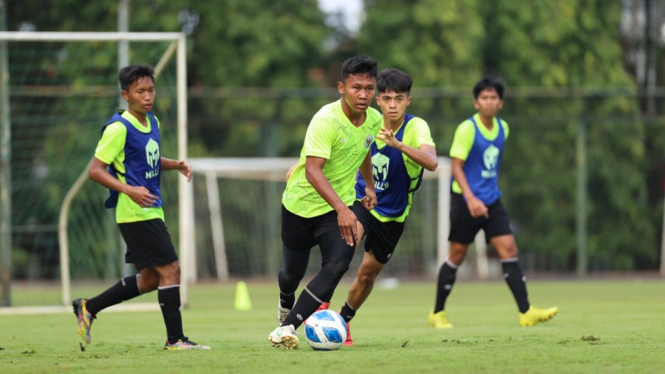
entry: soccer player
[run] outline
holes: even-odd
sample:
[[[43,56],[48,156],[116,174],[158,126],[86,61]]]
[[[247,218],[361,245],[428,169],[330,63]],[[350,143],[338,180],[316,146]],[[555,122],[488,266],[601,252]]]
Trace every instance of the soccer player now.
[[[191,167],[183,160],[173,160],[161,157],[160,146],[159,121],[150,111],[155,99],[154,69],[146,64],[123,67],[118,74],[122,97],[128,102],[128,109],[117,113],[102,127],[102,136],[97,146],[89,172],[90,178],[110,190],[110,196],[105,203],[106,208],[116,208],[116,220],[127,247],[126,262],[135,264],[139,274],[126,277],[100,294],[90,299],[79,298],[72,301],[74,313],[77,317],[79,334],[87,344],[91,342],[90,330],[93,321],[103,309],[158,289],[158,298],[167,332],[166,350],[211,349],[191,341],[183,334],[180,295],[180,269],[177,256],[165,223],[160,190],[160,170],[177,170],[190,181],[192,174]]]
[[[282,235],[284,264],[278,275],[280,298],[278,308],[279,327],[269,334],[268,339],[274,347],[297,348],[299,343],[295,330],[326,300],[330,300],[339,281],[347,270],[354,253],[356,243],[360,238],[357,229],[357,219],[351,208],[355,200],[355,174],[359,168],[366,180],[372,180],[371,161],[369,150],[381,126],[381,114],[369,106],[374,98],[378,63],[366,56],[355,56],[344,61],[341,71],[341,80],[336,84],[342,99],[322,107],[314,116],[309,124],[299,161],[287,183],[282,202]],[[318,244],[322,255],[322,268],[295,301],[295,292],[305,274],[310,255],[311,248]],[[365,191],[367,196],[365,203],[373,207],[376,203],[375,187],[371,183]]]
[[[518,250],[510,227],[508,214],[500,199],[502,194],[498,187],[498,176],[505,142],[509,134],[508,124],[495,116],[503,105],[504,86],[502,82],[488,78],[483,78],[473,87],[474,105],[479,112],[460,124],[456,131],[450,153],[453,179],[450,208],[451,225],[449,237],[451,253],[439,270],[435,308],[429,315],[428,321],[431,326],[440,329],[452,328],[444,309],[444,305],[455,281],[457,268],[465,258],[469,245],[474,239],[479,230],[483,229],[487,238],[497,251],[500,257],[505,279],[517,303],[519,311],[519,322],[521,326],[529,326],[552,319],[559,309],[555,307],[546,309],[536,308],[529,303],[527,296],[526,281],[518,262]]]
[[[365,238],[365,253],[356,278],[350,288],[347,300],[340,313],[347,323],[348,333],[345,345],[353,345],[349,324],[359,307],[365,302],[372,290],[377,276],[390,259],[401,236],[412,204],[413,195],[420,185],[424,169],[435,171],[438,164],[435,147],[428,125],[423,119],[405,113],[411,101],[410,91],[413,81],[409,75],[397,69],[385,69],[378,74],[377,83],[378,96],[376,100],[382,112],[383,124],[376,141],[371,147],[373,173],[378,204],[370,211],[360,202],[365,196],[366,181],[361,174],[357,175],[356,194],[357,200],[352,208],[359,221],[359,235]],[[330,303],[323,303],[322,308],[326,309]]]

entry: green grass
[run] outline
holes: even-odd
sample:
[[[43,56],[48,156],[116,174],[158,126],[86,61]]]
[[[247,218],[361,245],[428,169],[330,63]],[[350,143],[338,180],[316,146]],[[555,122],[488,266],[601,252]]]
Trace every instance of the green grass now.
[[[0,372],[5,373],[103,372],[180,373],[305,373],[567,373],[576,372],[623,373],[664,372],[665,362],[665,282],[654,280],[608,280],[604,281],[530,281],[529,288],[531,302],[540,306],[558,305],[561,311],[552,321],[530,328],[519,328],[517,321],[517,310],[504,282],[458,282],[447,304],[448,315],[455,328],[447,331],[436,331],[427,325],[426,318],[434,300],[434,283],[406,283],[393,290],[376,289],[351,324],[355,345],[331,352],[312,351],[302,337],[300,350],[286,351],[270,347],[265,338],[276,325],[277,284],[249,283],[253,307],[252,311],[242,312],[233,310],[234,287],[230,285],[198,285],[190,290],[190,307],[183,313],[185,332],[195,341],[211,346],[214,350],[191,352],[166,352],[162,350],[165,334],[160,312],[101,313],[93,328],[93,344],[81,352],[73,314],[0,316]],[[333,306],[338,310],[346,296],[349,284],[342,284],[335,295]],[[14,298],[30,299],[17,287]]]

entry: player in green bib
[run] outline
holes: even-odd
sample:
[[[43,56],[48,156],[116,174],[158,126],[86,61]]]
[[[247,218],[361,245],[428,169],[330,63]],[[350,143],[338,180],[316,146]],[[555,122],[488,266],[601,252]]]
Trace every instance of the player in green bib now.
[[[372,180],[371,160],[369,149],[382,124],[381,114],[369,106],[374,97],[377,73],[377,62],[366,56],[358,56],[347,59],[342,65],[341,78],[337,85],[341,99],[322,107],[314,116],[309,124],[298,164],[287,184],[282,201],[282,233],[284,265],[278,276],[280,295],[278,310],[279,327],[269,334],[268,340],[276,347],[296,348],[299,343],[295,331],[325,300],[329,300],[352,259],[356,242],[360,239],[357,228],[357,219],[351,208],[356,198],[355,187],[355,175],[359,168],[366,180]],[[322,268],[295,301],[295,292],[305,274],[309,260],[311,248],[318,244],[322,255]],[[376,194],[372,183],[366,190],[365,204],[369,207],[376,205]]]

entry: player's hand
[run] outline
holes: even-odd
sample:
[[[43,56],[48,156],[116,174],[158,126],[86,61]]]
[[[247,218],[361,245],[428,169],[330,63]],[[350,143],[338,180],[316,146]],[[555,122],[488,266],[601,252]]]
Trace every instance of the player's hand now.
[[[481,217],[489,218],[488,209],[482,201],[478,199],[474,196],[475,197],[467,198],[467,205],[470,213],[472,217],[476,218]]]
[[[365,197],[362,198],[361,201],[367,210],[372,210],[377,204],[377,200],[376,193],[374,189],[375,188],[366,187],[365,190]]]
[[[186,177],[188,182],[190,182],[192,178],[192,168],[186,161],[182,160],[181,161],[177,161],[177,168],[181,174],[182,174]]]
[[[355,243],[360,240],[359,235],[357,228],[357,219],[354,213],[347,207],[347,208],[338,213],[338,223],[342,237],[346,242],[350,246],[355,247]]]
[[[384,127],[382,127],[377,135],[377,139],[379,139],[383,141],[388,145],[394,148],[397,148],[401,142],[394,137],[393,131]]]
[[[295,164],[288,170],[286,174],[286,179],[287,183],[288,181],[293,173],[293,172],[298,165],[299,164]]]
[[[142,186],[128,186],[128,190],[125,193],[130,199],[143,208],[149,207],[153,205],[158,199],[156,196],[152,195],[148,189]]]

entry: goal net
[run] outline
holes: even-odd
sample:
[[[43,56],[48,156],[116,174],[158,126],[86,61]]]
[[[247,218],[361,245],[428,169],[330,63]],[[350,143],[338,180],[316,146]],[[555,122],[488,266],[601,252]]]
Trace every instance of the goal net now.
[[[221,279],[275,276],[282,264],[281,234],[281,198],[286,184],[285,175],[288,169],[297,162],[297,158],[197,158],[189,160],[195,173],[193,183],[187,187],[186,193],[193,201],[181,215],[187,217],[185,225],[191,233],[189,246],[195,255],[188,273],[190,280],[210,278]],[[450,164],[448,158],[440,157],[438,169],[434,172],[425,171],[424,180],[420,189],[416,194],[403,236],[390,263],[382,273],[382,277],[415,277],[432,276],[448,254]],[[313,250],[311,256],[309,270],[312,276],[320,267],[320,252]],[[355,275],[362,256],[357,254],[346,276]]]
[[[87,178],[87,168],[101,134],[102,125],[119,109],[124,108],[117,81],[120,42],[129,43],[129,60],[133,63],[149,64],[156,67],[156,100],[152,111],[160,119],[162,154],[170,158],[186,158],[186,81],[185,36],[178,33],[94,33],[0,32],[0,38],[5,56],[2,74],[6,74],[8,113],[2,116],[3,128],[11,131],[10,178],[0,182],[11,189],[11,307],[37,307],[23,312],[67,309],[72,297],[91,296],[110,285],[110,281],[136,272],[124,264],[125,247],[116,224],[114,211],[102,207],[109,191]],[[166,220],[176,248],[180,242],[178,213],[180,201],[178,191],[186,182],[175,173],[163,173],[162,190]],[[155,294],[139,298],[138,302],[157,300]],[[186,283],[182,288],[184,305],[187,299]],[[3,279],[3,294],[7,293],[8,281]],[[181,262],[187,263],[185,253],[181,253]]]

